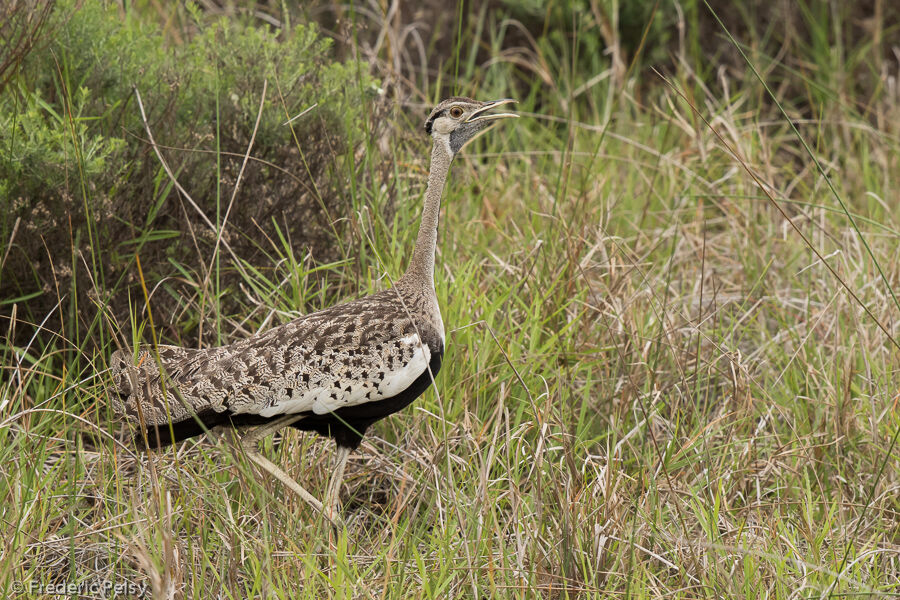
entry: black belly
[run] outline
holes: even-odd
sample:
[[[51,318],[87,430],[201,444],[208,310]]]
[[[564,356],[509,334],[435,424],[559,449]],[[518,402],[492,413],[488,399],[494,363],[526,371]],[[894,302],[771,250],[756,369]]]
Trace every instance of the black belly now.
[[[403,391],[395,396],[354,406],[344,407],[330,413],[319,415],[312,412],[303,413],[304,418],[292,425],[296,429],[315,432],[335,439],[337,445],[354,449],[358,447],[368,427],[377,421],[404,408],[421,395],[431,384],[441,367],[443,352],[442,348],[431,356],[428,369]],[[171,444],[201,434],[215,426],[226,425],[237,427],[260,425],[285,416],[281,414],[270,417],[248,414],[233,415],[208,411],[177,423],[162,425],[158,427],[148,427],[146,432],[134,436],[138,446],[156,448]],[[144,433],[147,441],[145,446]]]

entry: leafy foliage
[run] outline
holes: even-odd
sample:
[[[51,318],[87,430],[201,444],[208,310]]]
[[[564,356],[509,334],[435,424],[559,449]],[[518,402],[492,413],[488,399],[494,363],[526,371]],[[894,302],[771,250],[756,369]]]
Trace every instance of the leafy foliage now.
[[[0,203],[11,208],[0,215],[0,239],[10,240],[17,221],[25,224],[0,275],[0,297],[30,299],[23,307],[38,322],[66,295],[72,294],[84,309],[96,302],[113,301],[112,315],[127,322],[127,296],[116,284],[139,252],[148,287],[178,272],[206,272],[218,238],[250,264],[260,255],[244,232],[259,229],[273,236],[272,220],[280,222],[295,249],[310,248],[320,259],[335,258],[334,228],[321,209],[340,214],[349,210],[342,183],[333,181],[329,173],[359,144],[366,107],[372,103],[374,84],[364,65],[332,61],[329,42],[312,26],[297,26],[287,33],[222,18],[207,25],[196,15],[197,33],[185,44],[168,46],[158,26],[109,4],[62,2],[49,18],[55,35],[46,51],[29,54],[17,79],[0,96]],[[225,231],[209,227],[196,209],[180,201],[150,150],[132,86],[142,93],[151,130],[177,176],[203,213],[222,220],[251,138],[265,83],[268,87],[248,165]],[[286,184],[271,185],[272,164],[295,171]],[[282,123],[311,106],[314,110],[288,127]],[[222,271],[234,269],[227,255]]]

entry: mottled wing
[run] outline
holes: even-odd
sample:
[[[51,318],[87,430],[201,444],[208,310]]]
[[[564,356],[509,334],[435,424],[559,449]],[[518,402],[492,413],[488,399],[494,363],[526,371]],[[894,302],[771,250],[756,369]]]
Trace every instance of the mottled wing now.
[[[322,356],[305,354],[303,347],[294,350],[306,359],[290,369],[259,386],[245,387],[238,397],[251,396],[253,391],[257,392],[255,401],[231,403],[230,408],[235,414],[248,413],[268,417],[277,415],[310,412],[321,415],[348,406],[354,406],[391,397],[403,391],[426,370],[431,357],[430,350],[415,333],[397,339],[375,342],[370,346],[345,352],[338,348]]]
[[[227,406],[234,414],[257,414],[264,417],[309,412],[321,415],[343,407],[373,402],[396,395],[407,387],[426,370],[432,354],[426,335],[415,326],[400,302],[396,301],[394,292],[386,292],[372,297],[327,309],[237,344],[222,370],[231,374],[228,384],[233,391]]]
[[[192,413],[222,412],[270,417],[275,415],[305,413],[324,414],[346,406],[354,406],[391,397],[401,392],[426,370],[433,353],[439,350],[438,334],[426,325],[416,326],[409,317],[409,307],[404,306],[394,291],[389,290],[367,298],[319,311],[228,346],[203,350],[190,350],[174,347],[160,347],[160,359],[167,376],[161,377],[154,357],[144,349],[139,353],[137,367],[130,357],[118,352],[113,358],[113,371],[120,393],[128,398],[119,402],[117,411],[137,421],[137,404],[141,405],[145,423],[152,425],[191,418]],[[163,379],[169,392],[163,394]]]

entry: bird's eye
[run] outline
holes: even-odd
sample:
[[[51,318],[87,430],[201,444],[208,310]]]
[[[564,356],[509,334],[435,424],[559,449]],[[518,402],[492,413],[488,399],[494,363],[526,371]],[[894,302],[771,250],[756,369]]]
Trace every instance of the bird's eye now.
[[[463,114],[463,109],[457,106],[453,106],[449,111],[450,116],[456,119],[460,118]]]

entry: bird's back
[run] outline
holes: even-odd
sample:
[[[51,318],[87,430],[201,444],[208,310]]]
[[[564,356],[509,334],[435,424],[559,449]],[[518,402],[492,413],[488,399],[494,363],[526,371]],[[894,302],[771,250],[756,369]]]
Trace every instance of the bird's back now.
[[[119,398],[112,399],[115,411],[134,423],[149,427],[183,424],[171,441],[203,432],[198,420],[209,426],[231,420],[256,423],[285,414],[329,415],[338,411],[352,417],[355,407],[383,402],[403,393],[427,371],[443,353],[443,334],[439,313],[436,320],[427,316],[436,312],[436,301],[426,293],[403,293],[403,286],[316,312],[227,346],[197,350],[160,345],[157,356],[150,348],[141,348],[135,360],[132,354],[117,350],[111,358],[111,367]],[[360,413],[375,414],[370,406]]]

